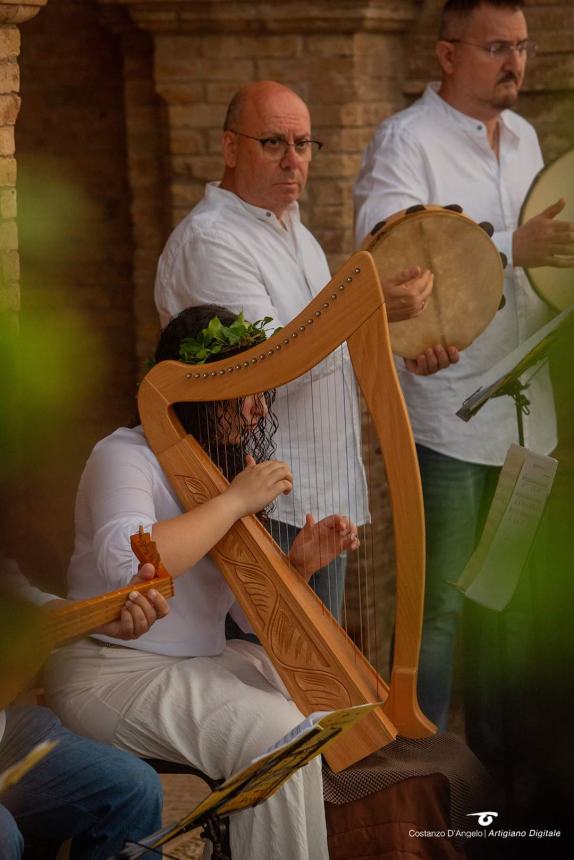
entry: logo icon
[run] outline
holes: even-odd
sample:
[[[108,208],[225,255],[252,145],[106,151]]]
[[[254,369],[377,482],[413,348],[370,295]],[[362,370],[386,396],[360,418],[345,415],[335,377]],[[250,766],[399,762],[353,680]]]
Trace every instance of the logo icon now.
[[[477,817],[478,824],[482,826],[488,826],[492,823],[494,819],[498,817],[498,812],[492,811],[485,811],[472,813],[467,814],[467,817],[473,816]]]

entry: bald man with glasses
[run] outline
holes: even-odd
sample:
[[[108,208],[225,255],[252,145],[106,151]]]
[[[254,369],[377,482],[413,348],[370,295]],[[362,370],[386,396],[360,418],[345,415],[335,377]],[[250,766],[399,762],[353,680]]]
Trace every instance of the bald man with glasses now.
[[[300,221],[298,202],[306,184],[310,163],[324,145],[312,136],[310,114],[304,102],[291,89],[270,80],[246,86],[234,96],[227,111],[222,139],[224,170],[221,182],[208,184],[202,200],[180,223],[169,238],[158,264],[155,297],[162,324],[190,305],[214,303],[243,314],[251,322],[270,316],[274,324],[283,326],[293,319],[330,280],[331,274],[321,246]],[[286,550],[310,513],[317,520],[336,510],[361,524],[368,517],[365,480],[360,453],[360,421],[354,379],[346,350],[340,349],[307,376],[304,385],[297,381],[279,391],[274,409],[279,421],[276,457],[288,460],[293,470],[295,491],[278,499],[270,528],[275,538]],[[399,320],[419,313],[432,288],[432,273],[408,268],[396,281],[384,284],[389,318]],[[345,559],[341,556],[331,567],[315,574],[310,584],[335,616],[340,617],[343,598]]]
[[[493,241],[508,259],[504,291],[506,302],[487,329],[460,357],[459,362],[433,377],[427,377],[429,366],[412,360],[398,369],[415,434],[423,485],[427,531],[427,573],[424,623],[419,676],[419,700],[426,715],[443,729],[447,727],[454,645],[463,597],[452,585],[460,576],[476,544],[509,444],[518,441],[515,407],[509,396],[493,399],[467,425],[455,416],[464,399],[482,386],[487,370],[549,320],[549,309],[532,291],[522,267],[573,265],[558,256],[574,254],[574,225],[557,218],[565,204],[562,199],[519,228],[519,211],[532,182],[544,163],[534,128],[512,110],[524,80],[527,60],[535,55],[536,46],[529,38],[522,0],[450,0],[444,5],[436,51],[442,72],[441,82],[430,83],[417,103],[381,123],[365,153],[354,191],[357,246],[377,221],[415,204],[459,204],[476,221],[489,221],[494,227]],[[498,702],[490,709],[493,688],[492,667],[480,662],[480,647],[471,649],[478,662],[468,663],[469,690],[474,692],[467,714],[470,746],[490,761],[502,760],[502,732],[480,728],[472,714],[489,710],[495,719]],[[557,442],[553,395],[547,367],[543,367],[531,378],[527,393],[531,405],[526,418],[525,445],[540,454],[551,454]]]

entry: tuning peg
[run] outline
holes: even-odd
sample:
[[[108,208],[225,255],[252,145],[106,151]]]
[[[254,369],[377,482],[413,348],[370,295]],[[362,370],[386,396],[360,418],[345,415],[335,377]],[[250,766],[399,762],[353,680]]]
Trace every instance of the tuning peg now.
[[[426,207],[425,206],[421,204],[417,204],[407,208],[404,213],[408,215],[421,211],[425,211]]]
[[[479,225],[489,237],[492,237],[494,233],[494,228],[492,224],[489,222],[485,221],[480,223]]]
[[[460,205],[456,204],[450,204],[443,207],[444,209],[452,211],[459,213],[463,213],[463,209]]]
[[[506,303],[506,299],[504,295],[502,295],[498,308],[498,310],[500,310],[505,307]]]
[[[504,253],[500,252],[499,253],[503,269],[507,268],[508,263],[508,259],[506,255]]]
[[[374,235],[386,224],[386,220],[382,220],[378,222],[377,222],[370,232],[370,235]]]

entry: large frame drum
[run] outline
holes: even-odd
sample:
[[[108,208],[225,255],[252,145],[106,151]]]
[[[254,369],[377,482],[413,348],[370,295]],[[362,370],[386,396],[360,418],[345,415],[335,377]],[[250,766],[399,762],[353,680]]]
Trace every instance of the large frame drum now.
[[[520,226],[547,208],[562,197],[566,198],[566,207],[557,217],[561,220],[574,222],[574,147],[564,153],[541,170],[533,182],[522,207],[519,219]],[[526,273],[533,288],[541,298],[558,311],[562,311],[574,303],[574,254],[572,257],[562,258],[571,260],[572,268],[557,268],[548,266],[526,269]]]
[[[500,306],[503,294],[504,272],[500,254],[491,239],[492,227],[488,224],[480,225],[465,215],[459,207],[423,206],[419,205],[400,212],[377,224],[361,247],[373,255],[382,284],[398,275],[409,266],[417,265],[434,273],[433,291],[422,312],[408,320],[389,323],[393,352],[405,358],[415,358],[427,348],[440,344],[465,349],[484,331]]]

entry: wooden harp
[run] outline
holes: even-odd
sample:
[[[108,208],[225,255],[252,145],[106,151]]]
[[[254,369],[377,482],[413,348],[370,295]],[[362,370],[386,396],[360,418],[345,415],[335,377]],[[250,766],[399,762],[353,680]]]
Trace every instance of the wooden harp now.
[[[224,400],[253,394],[283,385],[307,372],[346,341],[356,378],[378,436],[385,463],[392,504],[397,568],[394,662],[389,685],[385,683],[301,577],[290,566],[280,549],[254,515],[242,518],[214,548],[210,554],[222,572],[298,707],[304,713],[384,700],[384,705],[331,746],[325,757],[334,771],[348,767],[400,735],[415,738],[429,736],[435,729],[418,708],[416,688],[424,593],[424,518],[420,478],[410,424],[393,363],[382,291],[371,255],[363,251],[353,255],[330,282],[291,323],[264,343],[230,359],[197,366],[171,361],[159,362],[140,384],[138,404],[145,435],[185,510],[225,490],[226,480],[194,438],[186,434],[171,407],[180,402]]]

